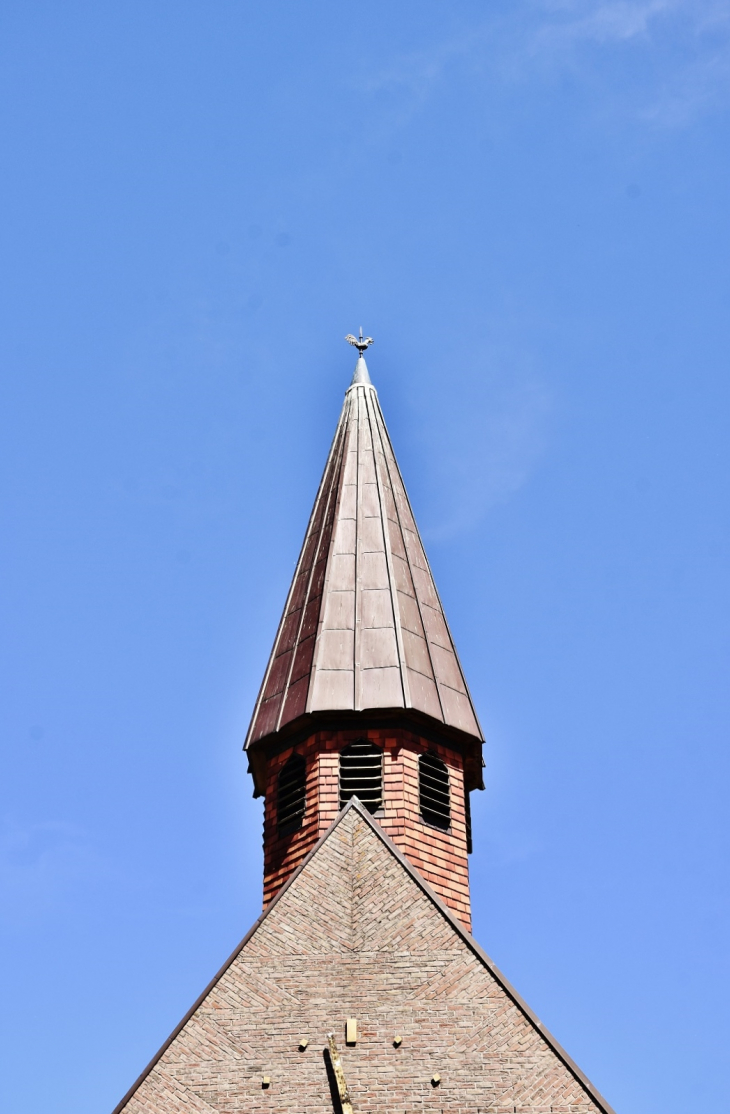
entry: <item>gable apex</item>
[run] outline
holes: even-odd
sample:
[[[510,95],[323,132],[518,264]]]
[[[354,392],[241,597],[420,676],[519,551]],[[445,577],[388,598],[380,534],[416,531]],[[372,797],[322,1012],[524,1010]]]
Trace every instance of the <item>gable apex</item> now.
[[[345,1069],[352,1094],[368,1092],[368,1111],[411,1110],[432,1092],[425,1064],[441,1075],[438,1111],[464,1106],[494,1110],[614,1112],[473,939],[357,800],[350,801],[235,950],[113,1113],[148,1114],[214,1109],[270,1110],[260,1078],[269,1076],[281,1107],[305,1094],[307,1110],[332,1114],[321,1050],[325,1032],[357,1016],[361,1036],[356,1051],[346,1050]],[[311,1055],[296,1051],[302,1034],[311,1041]],[[392,1043],[394,1025],[405,1037],[397,1054]]]

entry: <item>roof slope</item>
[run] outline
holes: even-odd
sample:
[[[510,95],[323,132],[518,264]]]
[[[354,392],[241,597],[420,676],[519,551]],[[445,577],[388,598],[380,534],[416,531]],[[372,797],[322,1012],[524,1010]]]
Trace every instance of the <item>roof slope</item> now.
[[[532,1114],[612,1114],[611,1109],[540,1023],[474,941],[356,801],[351,801],[239,946],[113,1114],[270,1113],[272,1109],[317,1114],[332,1114],[333,1101],[328,1084],[324,1034],[333,1030],[339,1040],[347,1017],[358,1019],[357,1047],[340,1049],[354,1110],[369,1114],[390,1114],[394,1111],[528,1111]],[[440,1074],[441,1085],[434,1090],[430,1077]],[[303,1037],[311,1043],[305,1052],[298,1050]],[[392,1044],[395,1034],[403,1036],[399,1049]],[[263,1075],[270,1077],[270,1088],[262,1089]]]
[[[247,747],[309,712],[380,709],[414,709],[481,741],[482,735],[387,432],[376,393],[361,356],[344,404],[247,738]]]

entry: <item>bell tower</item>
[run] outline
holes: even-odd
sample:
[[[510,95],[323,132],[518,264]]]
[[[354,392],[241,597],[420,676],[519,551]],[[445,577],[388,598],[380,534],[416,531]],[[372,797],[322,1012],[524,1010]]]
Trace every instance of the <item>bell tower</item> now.
[[[471,926],[467,854],[471,851],[469,793],[482,787],[482,735],[363,355],[373,339],[359,335],[345,338],[359,351],[352,382],[348,389],[245,744],[257,796],[264,796],[264,903],[266,907],[351,798],[355,796],[468,930]]]

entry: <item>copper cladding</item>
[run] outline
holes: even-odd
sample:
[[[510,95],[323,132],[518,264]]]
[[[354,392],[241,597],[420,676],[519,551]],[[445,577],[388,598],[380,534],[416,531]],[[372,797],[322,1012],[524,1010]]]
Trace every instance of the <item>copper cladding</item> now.
[[[348,390],[247,738],[247,748],[307,713],[385,709],[413,709],[480,741],[482,735],[419,534],[374,389],[360,356],[352,386]]]

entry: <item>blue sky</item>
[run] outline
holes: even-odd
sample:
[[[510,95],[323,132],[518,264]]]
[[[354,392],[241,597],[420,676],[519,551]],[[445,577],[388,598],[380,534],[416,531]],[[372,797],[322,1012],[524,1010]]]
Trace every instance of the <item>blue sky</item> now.
[[[2,509],[0,608],[0,897],[1,1042],[9,1065],[0,1082],[0,1107],[16,1114],[84,1114],[111,1109],[260,911],[261,819],[240,749],[354,358],[342,337],[361,325],[377,339],[368,361],[487,738],[487,792],[474,795],[475,849],[471,864],[476,937],[620,1114],[669,1114],[722,1107],[727,1088],[728,1025],[728,445],[730,7],[710,0],[341,3],[237,2],[5,3],[0,14],[0,502]]]

